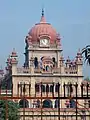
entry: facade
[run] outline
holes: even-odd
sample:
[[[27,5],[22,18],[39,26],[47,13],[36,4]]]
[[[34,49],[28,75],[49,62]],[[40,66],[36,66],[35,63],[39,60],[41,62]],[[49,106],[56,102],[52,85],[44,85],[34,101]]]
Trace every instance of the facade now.
[[[14,49],[11,55],[7,60],[7,65],[6,69],[7,73],[8,74],[13,77],[12,78],[13,88],[12,93],[14,97],[18,97],[20,98],[14,101],[19,102],[20,106],[21,106],[20,113],[23,117],[23,114],[27,117],[23,118],[26,120],[33,119],[58,119],[58,114],[62,116],[61,117],[60,120],[65,119],[67,118],[65,116],[68,112],[69,118],[70,116],[69,120],[72,119],[74,120],[74,117],[71,116],[75,114],[75,103],[74,101],[70,101],[70,99],[65,99],[57,100],[58,95],[59,97],[63,96],[65,91],[66,96],[71,96],[71,97],[75,95],[75,85],[77,82],[78,86],[78,90],[77,88],[78,97],[81,93],[81,89],[80,85],[81,85],[83,79],[82,68],[83,63],[82,59],[82,55],[80,51],[80,49],[78,52],[75,57],[76,58],[72,61],[69,57],[65,61],[62,52],[63,54],[63,49],[62,49],[60,36],[52,26],[50,23],[46,22],[45,15],[44,17],[44,12],[42,9],[42,14],[40,22],[34,25],[36,26],[32,27],[25,39],[25,61],[23,67],[19,68],[18,65],[18,57],[16,52]],[[82,104],[85,102],[82,100],[78,100],[78,103]],[[66,88],[64,89],[64,84],[67,84]],[[71,88],[68,87],[68,85],[71,85]],[[23,113],[23,106],[25,108]],[[81,120],[81,116],[79,116],[80,118],[79,119]],[[59,109],[60,107],[59,112],[58,111],[58,107]],[[55,98],[56,96],[56,99],[52,99]]]

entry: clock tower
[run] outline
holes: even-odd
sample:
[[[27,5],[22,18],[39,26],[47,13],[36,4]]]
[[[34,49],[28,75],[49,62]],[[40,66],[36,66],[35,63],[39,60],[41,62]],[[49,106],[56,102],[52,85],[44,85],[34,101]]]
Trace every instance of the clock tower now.
[[[46,20],[44,16],[44,12],[42,9],[42,14],[40,22],[35,24],[35,26],[31,28],[31,29],[28,34],[28,36],[26,36],[26,42],[25,57],[25,62],[24,66],[29,67],[30,67],[30,60],[33,56],[34,60],[34,67],[37,68],[41,67],[40,61],[41,62],[42,62],[43,67],[44,67],[42,59],[43,58],[51,59],[52,63],[52,66],[57,67],[59,67],[59,60],[61,53],[62,49],[61,48],[60,40],[60,36],[58,35],[56,31],[52,26],[50,23],[46,22]],[[45,69],[47,68],[42,68]]]

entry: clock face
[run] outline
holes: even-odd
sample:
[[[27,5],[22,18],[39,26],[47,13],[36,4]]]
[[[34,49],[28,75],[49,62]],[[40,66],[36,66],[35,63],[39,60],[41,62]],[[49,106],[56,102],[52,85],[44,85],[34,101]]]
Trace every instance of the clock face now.
[[[40,40],[41,45],[47,46],[49,42],[49,40],[45,39],[41,39],[43,40]]]

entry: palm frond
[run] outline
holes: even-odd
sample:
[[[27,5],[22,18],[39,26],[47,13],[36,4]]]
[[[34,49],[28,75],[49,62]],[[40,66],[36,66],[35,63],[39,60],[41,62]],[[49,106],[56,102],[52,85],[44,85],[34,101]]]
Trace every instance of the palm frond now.
[[[83,54],[86,50],[86,48],[83,48],[81,52]]]
[[[86,48],[90,47],[90,45],[87,45]]]

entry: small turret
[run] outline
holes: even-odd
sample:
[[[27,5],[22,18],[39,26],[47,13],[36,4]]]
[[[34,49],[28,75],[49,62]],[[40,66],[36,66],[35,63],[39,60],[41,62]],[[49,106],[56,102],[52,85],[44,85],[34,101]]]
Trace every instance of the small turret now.
[[[31,57],[30,62],[30,72],[33,73],[34,73],[34,59],[35,58]]]
[[[61,46],[60,39],[61,41],[60,34],[57,34],[57,42],[56,40],[57,44],[57,47],[61,49]]]
[[[76,62],[78,65],[82,65],[83,64],[82,57],[82,53],[80,51],[80,49],[79,49],[76,56]]]
[[[60,73],[63,74],[64,74],[65,70],[64,72],[64,61],[65,61],[63,56],[64,55],[60,56],[60,61],[59,59],[60,63]]]
[[[16,52],[14,48],[13,51],[11,55],[11,60],[12,70],[12,74],[16,74],[17,72],[17,66],[18,62],[17,57],[18,57]]]
[[[10,55],[9,55],[6,62],[7,65],[6,68],[5,68],[7,73],[10,73],[11,71],[11,59]]]
[[[76,58],[75,62],[76,60],[77,70],[78,75],[81,75],[82,77],[82,67],[83,63],[82,58],[82,53],[80,52],[80,48],[78,52],[77,53]]]
[[[1,65],[0,72],[0,77],[3,77],[4,73],[4,70],[3,70]]]
[[[71,62],[71,61],[69,57],[69,55],[66,61],[66,67],[68,67],[69,69]]]

